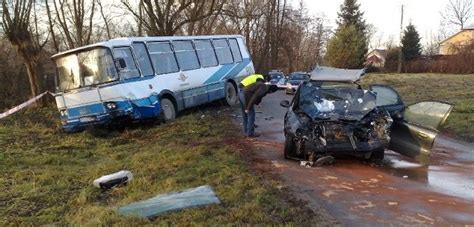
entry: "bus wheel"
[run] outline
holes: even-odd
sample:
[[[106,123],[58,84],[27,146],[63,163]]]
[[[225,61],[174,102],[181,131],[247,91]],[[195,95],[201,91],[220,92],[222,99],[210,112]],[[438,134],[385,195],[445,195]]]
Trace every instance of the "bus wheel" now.
[[[233,106],[237,104],[238,97],[237,96],[237,91],[234,85],[230,82],[226,82],[225,87],[225,94],[226,104],[230,106]]]
[[[163,120],[166,122],[173,121],[176,117],[176,112],[175,107],[171,100],[170,100],[166,98],[162,98],[160,103],[161,105],[161,109],[163,113]]]

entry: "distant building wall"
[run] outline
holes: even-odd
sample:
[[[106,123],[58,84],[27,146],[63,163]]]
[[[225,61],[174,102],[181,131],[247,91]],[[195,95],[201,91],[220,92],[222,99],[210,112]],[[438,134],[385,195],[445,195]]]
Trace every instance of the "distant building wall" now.
[[[463,31],[459,32],[443,41],[440,44],[440,49],[439,53],[442,55],[453,55],[459,53],[460,50],[467,46],[468,46],[473,43],[474,39],[474,31],[473,27],[468,29],[464,29]]]
[[[375,49],[368,54],[366,60],[366,65],[371,65],[375,67],[382,67],[384,66],[387,54],[387,50],[377,49]]]

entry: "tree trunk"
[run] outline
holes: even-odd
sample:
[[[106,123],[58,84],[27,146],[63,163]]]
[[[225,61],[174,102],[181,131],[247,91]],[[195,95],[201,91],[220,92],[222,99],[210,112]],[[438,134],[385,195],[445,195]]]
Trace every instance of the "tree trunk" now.
[[[25,63],[24,63],[27,70],[27,73],[30,85],[30,90],[33,98],[41,94],[41,86],[38,73],[38,64],[36,60],[26,59],[24,59]],[[34,106],[39,107],[43,107],[47,105],[46,99],[42,98],[33,104]]]

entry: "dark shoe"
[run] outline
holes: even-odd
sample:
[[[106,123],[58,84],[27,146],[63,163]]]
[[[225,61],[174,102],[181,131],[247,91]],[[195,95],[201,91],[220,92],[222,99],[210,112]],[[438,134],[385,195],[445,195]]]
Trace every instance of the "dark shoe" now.
[[[255,134],[248,135],[248,137],[254,137],[252,138],[258,137],[261,135],[259,134],[253,133]]]
[[[258,125],[254,124],[254,128],[258,128]]]

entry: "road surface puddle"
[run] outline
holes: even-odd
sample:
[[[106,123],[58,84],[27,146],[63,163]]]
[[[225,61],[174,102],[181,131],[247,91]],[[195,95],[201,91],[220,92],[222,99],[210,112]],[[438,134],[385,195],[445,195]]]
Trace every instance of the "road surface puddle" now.
[[[399,155],[389,151],[387,151],[384,163],[381,168],[385,171],[393,175],[412,181],[420,182],[435,191],[446,195],[453,196],[474,201],[474,175],[472,174],[474,171],[474,166],[472,165],[459,164],[452,154],[448,160],[443,156],[439,156],[437,152],[433,156],[432,164],[428,166],[423,166],[417,163],[411,161]],[[464,162],[468,162],[474,160],[474,152],[471,159],[458,160]]]

